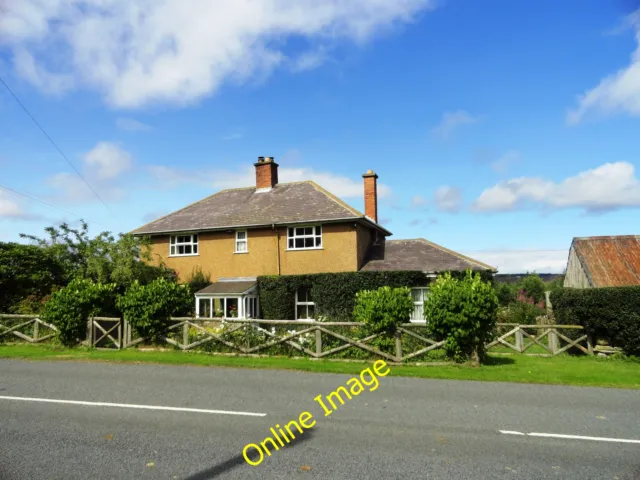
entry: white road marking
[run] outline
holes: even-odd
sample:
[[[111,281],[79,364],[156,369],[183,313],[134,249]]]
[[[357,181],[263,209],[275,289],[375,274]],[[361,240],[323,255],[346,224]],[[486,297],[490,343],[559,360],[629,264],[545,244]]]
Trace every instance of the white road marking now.
[[[7,396],[0,396],[0,400],[8,400],[32,402],[52,403],[61,404],[89,406],[114,407],[121,408],[156,410],[172,411],[198,413],[218,414],[263,417],[267,415],[266,413],[259,413],[235,411],[216,410],[192,408],[162,406],[127,404],[100,402],[94,402],[69,400],[38,398]]]
[[[556,438],[580,440],[598,441],[607,442],[640,444],[640,440],[634,439],[626,439],[606,437],[598,437],[573,435],[546,433],[539,433],[535,432],[525,433],[516,431],[500,430],[499,433],[513,435],[524,435],[538,437]]]

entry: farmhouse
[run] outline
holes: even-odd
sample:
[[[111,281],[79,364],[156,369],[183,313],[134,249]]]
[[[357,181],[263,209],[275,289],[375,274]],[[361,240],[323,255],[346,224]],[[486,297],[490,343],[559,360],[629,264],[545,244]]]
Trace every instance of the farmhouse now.
[[[282,276],[319,273],[417,271],[434,276],[438,272],[472,270],[495,272],[495,268],[424,239],[386,240],[393,234],[378,221],[377,174],[370,170],[363,175],[365,213],[361,213],[313,181],[278,183],[278,164],[270,157],[259,157],[255,165],[255,185],[223,190],[134,230],[133,235],[150,237],[154,259],[175,270],[183,282],[197,268],[210,275],[212,284],[196,293],[196,312],[199,317],[259,318],[260,312],[257,277],[269,275]],[[310,319],[315,317],[315,303],[309,288],[300,288],[295,295],[295,319]],[[422,320],[421,310],[427,284],[414,288],[415,318]]]

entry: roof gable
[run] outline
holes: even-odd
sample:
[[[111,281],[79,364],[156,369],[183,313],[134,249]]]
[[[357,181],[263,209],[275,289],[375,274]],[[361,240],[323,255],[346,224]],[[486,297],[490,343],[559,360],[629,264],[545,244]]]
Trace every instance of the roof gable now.
[[[281,183],[266,191],[258,191],[253,187],[224,190],[134,230],[132,234],[155,234],[185,231],[197,231],[213,229],[259,226],[279,224],[365,219],[364,215],[311,181]],[[383,228],[376,224],[372,226]]]
[[[634,285],[640,285],[640,236],[634,235],[621,236],[579,237],[573,239],[572,246],[592,287],[608,287]]]

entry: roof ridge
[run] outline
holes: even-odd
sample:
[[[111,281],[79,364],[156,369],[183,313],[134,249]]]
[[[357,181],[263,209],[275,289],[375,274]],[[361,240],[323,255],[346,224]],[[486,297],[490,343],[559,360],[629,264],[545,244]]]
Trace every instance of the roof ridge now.
[[[437,248],[445,252],[453,255],[470,262],[492,271],[496,271],[497,273],[497,268],[480,261],[476,260],[472,258],[455,251],[447,248],[435,243],[425,239],[426,238],[419,238],[414,240],[421,241],[435,248]]]

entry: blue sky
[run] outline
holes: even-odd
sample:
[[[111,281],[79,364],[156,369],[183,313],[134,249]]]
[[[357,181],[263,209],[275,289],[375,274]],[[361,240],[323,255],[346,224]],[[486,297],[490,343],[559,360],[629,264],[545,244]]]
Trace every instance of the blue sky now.
[[[32,122],[4,86],[0,85],[0,214],[0,241],[17,240],[20,232],[40,234],[50,224],[87,218],[93,231],[125,232],[223,188],[252,185],[256,156],[276,156],[282,181],[313,179],[362,210],[362,173],[371,168],[380,176],[380,221],[399,238],[423,237],[497,266],[501,272],[562,271],[573,236],[637,234],[640,183],[636,169],[640,150],[640,14],[632,0],[516,2],[512,0],[355,0],[297,1],[285,0],[233,1],[113,0],[64,2],[60,0],[9,0],[0,18],[0,75],[97,193],[97,197]]]

